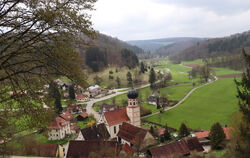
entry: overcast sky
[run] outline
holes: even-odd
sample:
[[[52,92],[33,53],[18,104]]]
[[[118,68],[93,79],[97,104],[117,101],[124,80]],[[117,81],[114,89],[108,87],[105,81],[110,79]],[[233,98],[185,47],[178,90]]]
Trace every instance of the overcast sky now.
[[[92,19],[95,29],[102,33],[124,40],[130,40],[151,39],[173,37],[220,37],[249,30],[250,30],[250,0],[99,0],[95,5],[96,10],[93,12]]]

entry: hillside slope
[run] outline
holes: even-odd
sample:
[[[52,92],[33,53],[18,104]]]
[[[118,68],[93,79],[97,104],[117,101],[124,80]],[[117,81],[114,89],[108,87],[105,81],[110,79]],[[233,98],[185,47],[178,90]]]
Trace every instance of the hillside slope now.
[[[90,48],[91,50],[92,52],[99,51],[97,54],[100,53],[105,54],[101,56],[102,60],[105,60],[103,66],[102,64],[103,67],[110,66],[124,66],[127,64],[124,59],[124,55],[122,55],[122,52],[124,48],[129,50],[135,54],[143,54],[144,52],[142,49],[135,46],[130,45],[125,42],[115,38],[99,33],[98,33],[96,38],[92,40],[83,35],[80,37],[83,38],[86,43],[79,43],[78,48],[81,57],[83,61],[83,66],[87,67],[86,66],[86,53]],[[101,57],[94,57],[91,59],[99,59]],[[99,48],[97,49],[91,49],[92,48]],[[93,61],[94,62],[98,62],[98,60],[97,61]],[[88,63],[91,62],[91,61],[88,61]]]
[[[202,42],[184,50],[178,54],[172,55],[169,59],[176,60],[182,60],[180,61],[187,60],[193,60],[201,58],[214,58],[224,56],[229,56],[236,55],[240,54],[242,48],[246,48],[247,52],[250,50],[250,30],[246,32],[240,33],[229,36],[228,37],[218,38],[209,39]]]
[[[174,44],[187,41],[196,41],[205,40],[202,38],[186,37],[176,37],[172,38],[167,38],[159,39],[145,40],[141,40],[127,41],[129,44],[134,45],[141,48],[146,51],[155,52],[157,52],[158,49],[162,47],[166,47],[171,45]]]
[[[186,49],[195,45],[197,45],[204,40],[201,39],[189,39],[191,40],[179,42],[171,44],[168,45],[160,48],[155,51],[155,53],[161,56],[167,56],[180,53],[181,52]]]

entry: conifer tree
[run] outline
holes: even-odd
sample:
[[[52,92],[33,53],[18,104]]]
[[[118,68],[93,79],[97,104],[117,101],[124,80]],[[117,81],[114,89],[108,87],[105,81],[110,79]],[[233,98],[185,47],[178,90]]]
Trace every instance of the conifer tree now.
[[[70,99],[74,100],[75,98],[75,93],[74,86],[72,85],[70,86],[69,87],[69,95]]]
[[[220,124],[218,122],[214,124],[211,128],[209,136],[210,140],[210,144],[212,149],[218,149],[225,138],[225,134]]]
[[[237,90],[238,94],[237,97],[239,100],[239,111],[240,115],[237,119],[237,127],[233,127],[232,134],[234,134],[231,141],[231,145],[229,149],[230,155],[230,156],[240,158],[248,158],[250,154],[250,103],[250,55],[246,54],[245,50],[243,49],[242,51],[245,62],[245,67],[246,65],[245,71],[243,74],[241,81],[234,80],[237,86]]]
[[[117,76],[116,80],[118,88],[120,88],[121,84],[120,78],[118,77]]]
[[[164,139],[166,140],[170,140],[171,138],[171,136],[169,132],[167,124],[166,123],[164,134]]]
[[[187,127],[184,123],[182,123],[179,129],[179,137],[182,138],[188,136],[190,133]]]
[[[133,78],[132,80],[132,75],[130,71],[128,71],[127,76],[128,86],[132,86]]]
[[[153,85],[156,80],[156,76],[155,72],[153,68],[152,67],[150,71],[149,78],[150,87],[152,90],[153,86]]]
[[[140,71],[141,73],[145,73],[145,67],[143,62],[141,62],[140,67]]]

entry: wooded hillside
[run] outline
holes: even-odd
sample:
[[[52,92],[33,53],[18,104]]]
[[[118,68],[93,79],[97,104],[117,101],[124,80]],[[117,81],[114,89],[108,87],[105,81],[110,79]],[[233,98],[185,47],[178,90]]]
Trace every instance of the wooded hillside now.
[[[87,40],[87,44],[83,43],[79,43],[78,49],[83,60],[84,66],[86,66],[96,72],[108,66],[128,66],[127,57],[131,55],[134,58],[136,58],[132,64],[134,67],[134,65],[138,65],[138,59],[136,55],[137,54],[143,54],[144,52],[142,49],[135,46],[132,46],[116,38],[111,37],[100,33],[97,33],[97,37],[92,40],[88,38],[83,35],[81,36],[86,42]],[[127,56],[123,54],[124,50],[125,48],[125,52],[129,52]]]
[[[184,50],[182,52],[170,56],[170,59],[176,61],[189,61],[199,59],[206,59],[206,62],[211,66],[225,67],[229,67],[233,69],[240,69],[242,68],[242,64],[241,52],[242,48],[245,48],[246,52],[250,52],[250,31],[249,31],[241,33],[232,35],[227,37],[219,38],[208,39]]]
[[[195,45],[184,50],[178,54],[171,56],[171,59],[176,60],[193,60],[201,58],[211,58],[223,56],[228,55],[233,55],[238,54],[240,53],[242,48],[250,49],[250,31],[248,31],[243,33],[232,35],[228,37],[218,38],[209,39],[205,41],[198,43]]]

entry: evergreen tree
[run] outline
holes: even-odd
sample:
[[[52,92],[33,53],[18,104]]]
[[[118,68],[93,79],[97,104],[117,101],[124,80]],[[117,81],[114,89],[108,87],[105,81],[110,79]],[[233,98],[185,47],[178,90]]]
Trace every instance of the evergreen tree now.
[[[164,135],[161,135],[160,138],[160,142],[163,143],[165,142],[165,138]]]
[[[121,84],[119,76],[118,78],[117,76],[116,80],[118,88],[120,88]]]
[[[182,123],[179,129],[179,137],[182,138],[188,136],[190,133],[187,127],[184,123]]]
[[[166,124],[164,133],[164,137],[165,141],[167,140],[171,140],[171,136],[169,132],[167,124]]]
[[[232,127],[234,128],[232,134],[234,134],[231,143],[232,145],[230,149],[229,148],[230,156],[240,158],[248,158],[250,154],[250,103],[250,55],[246,54],[245,50],[243,49],[242,51],[246,66],[245,72],[243,74],[241,81],[236,81],[235,79],[235,82],[237,86],[237,90],[238,94],[237,97],[239,100],[239,118],[237,118],[237,123],[236,127]]]
[[[58,96],[56,96],[55,101],[55,106],[58,114],[61,114],[63,110],[61,103],[61,97],[60,92]]]
[[[69,95],[70,99],[74,100],[75,98],[75,93],[74,86],[72,85],[70,86],[69,87]]]
[[[128,86],[132,86],[132,80],[133,82],[132,78],[132,75],[130,71],[128,71],[127,76]]]
[[[61,103],[61,95],[59,91],[58,87],[56,83],[52,81],[50,84],[49,89],[49,93],[50,97],[54,98],[55,99],[54,101],[55,107],[57,111],[58,115],[59,114],[61,113],[63,109]]]
[[[225,134],[220,124],[218,122],[214,124],[211,128],[209,136],[210,140],[210,144],[212,149],[218,149],[225,138]]]
[[[155,132],[154,134],[154,130],[153,126],[150,126],[150,128],[149,132],[154,136]]]
[[[155,72],[153,68],[152,67],[150,71],[149,78],[150,87],[152,90],[153,86],[153,85],[156,80],[156,76]]]
[[[145,73],[145,67],[143,62],[141,62],[140,67],[140,71],[141,73]]]

